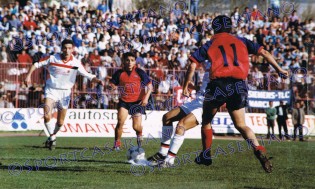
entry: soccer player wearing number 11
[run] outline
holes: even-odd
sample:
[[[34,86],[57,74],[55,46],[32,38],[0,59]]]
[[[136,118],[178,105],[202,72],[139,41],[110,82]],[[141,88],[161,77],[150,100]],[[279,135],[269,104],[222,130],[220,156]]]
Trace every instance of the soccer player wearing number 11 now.
[[[288,72],[280,68],[275,60],[270,53],[266,51],[258,44],[244,38],[236,37],[230,34],[232,29],[232,22],[230,18],[221,14],[215,18],[212,23],[212,28],[215,34],[211,40],[194,52],[190,58],[190,60],[198,64],[204,62],[207,58],[211,63],[210,73],[211,77],[206,89],[203,107],[202,124],[202,135],[203,153],[200,154],[196,163],[201,164],[210,165],[211,157],[209,159],[212,140],[212,133],[211,122],[221,105],[225,103],[235,127],[250,144],[253,148],[255,156],[257,157],[265,171],[269,173],[272,172],[272,164],[266,154],[266,149],[262,146],[260,146],[254,132],[245,124],[245,108],[247,105],[247,98],[248,94],[246,80],[249,70],[249,62],[248,55],[251,54],[263,56],[275,69],[279,74],[283,74],[286,78],[288,76]],[[192,78],[191,74],[188,82]]]

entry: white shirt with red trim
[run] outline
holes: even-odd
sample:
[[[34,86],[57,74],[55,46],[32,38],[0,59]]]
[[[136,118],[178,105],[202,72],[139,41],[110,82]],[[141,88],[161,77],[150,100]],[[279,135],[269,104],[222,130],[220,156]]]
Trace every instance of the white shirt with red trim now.
[[[199,90],[196,95],[196,99],[197,99],[202,102],[204,101],[204,97],[206,90],[206,88],[208,84],[210,81],[210,73],[211,63],[208,61],[204,61],[202,64],[203,68],[204,66],[205,72],[202,80],[202,84]]]
[[[47,67],[49,71],[50,77],[46,82],[46,86],[57,89],[71,89],[75,83],[77,74],[78,73],[83,76],[89,78],[87,79],[91,80],[96,76],[87,72],[79,60],[72,56],[71,57],[69,61],[65,61],[61,59],[61,54],[57,53],[59,54],[52,55],[46,59],[43,60],[34,64],[36,68],[41,68],[39,67],[45,66]]]

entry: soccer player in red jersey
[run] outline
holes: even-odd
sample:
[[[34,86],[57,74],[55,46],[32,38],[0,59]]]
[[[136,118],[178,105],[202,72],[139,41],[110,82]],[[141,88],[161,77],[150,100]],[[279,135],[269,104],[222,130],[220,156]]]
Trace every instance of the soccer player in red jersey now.
[[[248,55],[251,54],[263,56],[277,71],[280,76],[288,77],[288,72],[282,69],[277,63],[270,53],[263,49],[260,45],[245,38],[237,37],[230,34],[232,27],[232,22],[230,18],[221,14],[215,18],[212,23],[212,28],[215,34],[211,40],[195,51],[189,59],[195,63],[200,63],[208,59],[212,65],[210,70],[211,74],[210,81],[206,89],[203,107],[202,126],[202,136],[203,152],[194,160],[198,164],[210,165],[212,162],[210,154],[212,139],[212,133],[211,122],[221,105],[225,103],[229,113],[233,121],[235,127],[250,144],[254,148],[254,153],[259,160],[264,170],[269,173],[272,171],[272,165],[266,154],[266,149],[262,146],[260,146],[253,131],[245,124],[245,108],[247,105],[248,90],[246,80],[249,70],[249,60]],[[186,89],[183,94],[188,93]],[[192,74],[190,78],[191,81]]]
[[[145,108],[148,103],[149,98],[153,87],[151,81],[146,73],[141,69],[136,67],[136,57],[134,53],[128,52],[123,55],[123,69],[118,70],[114,73],[110,82],[114,88],[118,87],[120,95],[118,106],[118,121],[115,130],[115,135],[114,150],[120,150],[121,144],[120,140],[122,135],[123,127],[124,123],[128,116],[128,114],[132,116],[133,128],[136,132],[137,138],[137,143],[139,147],[141,146],[142,132],[142,125],[141,127],[142,119],[142,114],[145,114]]]

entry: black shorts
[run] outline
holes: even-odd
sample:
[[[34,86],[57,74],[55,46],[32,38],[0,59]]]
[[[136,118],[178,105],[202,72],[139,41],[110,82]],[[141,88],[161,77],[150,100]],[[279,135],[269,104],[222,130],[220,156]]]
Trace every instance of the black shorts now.
[[[119,99],[118,108],[118,109],[122,107],[128,110],[128,114],[130,115],[134,115],[138,113],[144,114],[144,115],[146,114],[145,111],[146,108],[138,104],[142,101],[141,100],[134,102],[124,102],[123,100]]]
[[[248,89],[246,81],[240,79],[228,78],[218,78],[220,79],[215,79],[210,81],[207,86],[205,93],[205,96],[203,108],[203,112],[207,112],[215,108],[219,108],[221,106],[226,102],[226,106],[229,111],[237,110],[245,107],[249,104],[247,99],[248,95]]]
[[[274,127],[275,125],[275,120],[273,120],[267,119],[267,126]]]

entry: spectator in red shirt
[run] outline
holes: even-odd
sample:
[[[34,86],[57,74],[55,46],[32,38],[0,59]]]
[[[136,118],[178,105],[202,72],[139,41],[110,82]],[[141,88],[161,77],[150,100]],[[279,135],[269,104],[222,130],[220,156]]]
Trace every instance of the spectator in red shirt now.
[[[258,20],[264,20],[264,18],[257,7],[257,5],[254,5],[253,8],[253,12],[251,12],[251,20],[255,20],[253,21]]]
[[[30,55],[26,54],[26,50],[24,48],[22,51],[22,54],[19,54],[17,58],[17,60],[19,63],[19,67],[21,68],[25,68],[28,66],[26,65],[32,63],[32,61],[33,61]]]
[[[37,25],[34,21],[32,16],[30,16],[28,21],[24,21],[23,26],[27,29],[25,30],[30,30],[31,28],[32,25],[35,30],[37,27]]]
[[[101,65],[101,59],[99,53],[97,49],[94,49],[92,54],[90,54],[90,59],[92,63],[92,65],[90,65],[94,68],[91,70],[95,71],[97,68],[97,67]]]
[[[154,59],[152,60],[156,62],[159,61],[160,57],[159,58],[159,53],[157,52],[155,52],[154,56],[150,59]]]
[[[163,65],[161,66],[166,66],[167,68],[168,64],[168,61],[166,53],[165,52],[162,54],[162,58],[159,60],[159,64]]]

